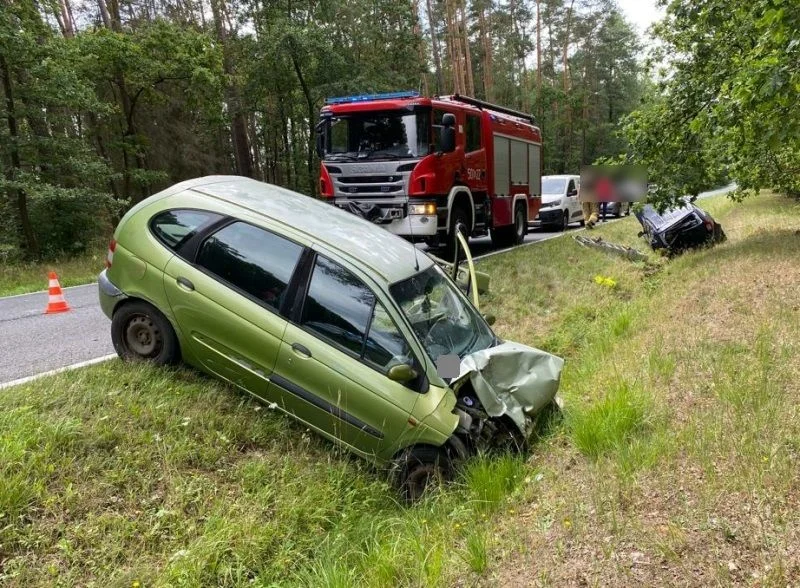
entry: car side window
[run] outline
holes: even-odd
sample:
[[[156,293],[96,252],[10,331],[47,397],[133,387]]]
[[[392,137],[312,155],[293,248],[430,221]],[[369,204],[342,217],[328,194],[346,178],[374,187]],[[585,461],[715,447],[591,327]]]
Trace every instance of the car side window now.
[[[397,326],[395,322],[381,303],[377,302],[374,307],[370,324],[369,332],[364,350],[364,359],[385,374],[394,365],[413,362],[413,358],[407,340]]]
[[[326,339],[359,357],[362,356],[365,337],[375,302],[375,297],[371,290],[357,277],[339,264],[318,255],[316,259],[301,317],[301,324]]]
[[[567,191],[567,195],[570,195],[575,189],[575,184],[574,180],[570,180],[568,184]]]
[[[470,114],[466,118],[466,145],[465,150],[467,153],[476,151],[481,148],[481,120],[479,116]]]
[[[176,209],[162,212],[152,218],[150,225],[151,231],[163,244],[174,251],[191,238],[201,227],[221,218],[218,214],[206,211],[183,209]]]
[[[208,237],[200,247],[196,260],[197,264],[214,274],[229,284],[278,311],[286,295],[288,285],[302,252],[302,246],[268,231],[243,222],[234,222]]]

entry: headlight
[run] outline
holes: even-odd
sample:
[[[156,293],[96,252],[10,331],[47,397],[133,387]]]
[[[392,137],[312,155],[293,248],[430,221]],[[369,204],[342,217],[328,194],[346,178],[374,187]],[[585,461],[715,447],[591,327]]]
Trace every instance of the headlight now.
[[[540,209],[557,207],[561,206],[561,200],[555,200],[557,201],[546,202],[541,204]]]
[[[437,211],[436,204],[432,203],[427,203],[425,204],[415,204],[409,205],[409,215],[435,215]]]

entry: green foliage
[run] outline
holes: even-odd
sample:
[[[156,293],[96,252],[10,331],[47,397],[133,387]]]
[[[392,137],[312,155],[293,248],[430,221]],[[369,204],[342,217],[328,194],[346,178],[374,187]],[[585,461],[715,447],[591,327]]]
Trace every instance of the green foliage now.
[[[765,187],[774,187],[791,194],[800,194],[800,104],[797,98],[800,87],[800,13],[794,3],[783,0],[711,0],[700,3],[674,2],[669,4],[666,19],[655,28],[663,46],[653,54],[652,62],[661,64],[659,93],[652,96],[642,109],[628,118],[623,132],[631,144],[630,158],[649,167],[650,175],[661,187],[659,198],[665,201],[686,193],[695,194],[726,175],[740,184],[740,196]]]

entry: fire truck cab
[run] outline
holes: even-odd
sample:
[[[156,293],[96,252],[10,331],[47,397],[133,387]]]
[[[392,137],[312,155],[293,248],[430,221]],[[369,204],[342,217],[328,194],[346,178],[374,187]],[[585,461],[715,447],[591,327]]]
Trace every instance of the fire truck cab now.
[[[497,246],[507,246],[521,242],[541,203],[542,136],[532,116],[460,95],[431,98],[421,97],[414,91],[326,99],[317,128],[317,151],[321,159],[319,189],[321,196],[335,205],[367,218],[394,233],[415,241],[424,241],[433,246],[443,245],[452,251],[457,230],[468,236],[490,235]]]

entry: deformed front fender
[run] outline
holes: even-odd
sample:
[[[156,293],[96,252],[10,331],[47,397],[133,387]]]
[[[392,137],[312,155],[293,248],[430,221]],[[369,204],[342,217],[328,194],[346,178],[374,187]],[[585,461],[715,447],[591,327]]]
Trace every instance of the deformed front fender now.
[[[459,377],[450,385],[455,391],[468,380],[471,384],[486,413],[492,418],[507,415],[526,437],[531,431],[532,417],[553,401],[558,390],[564,359],[544,351],[513,342],[504,342],[499,345],[470,354],[462,359]]]

